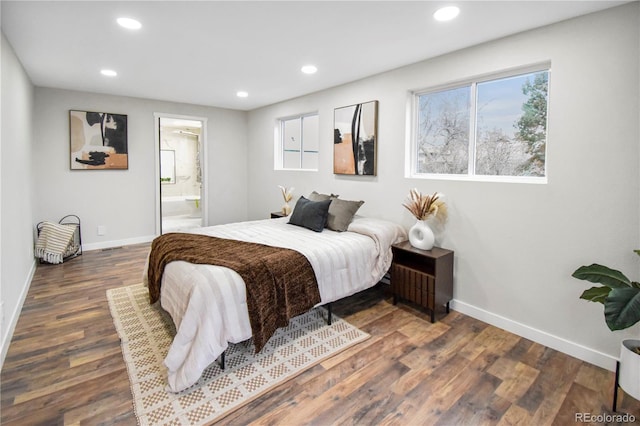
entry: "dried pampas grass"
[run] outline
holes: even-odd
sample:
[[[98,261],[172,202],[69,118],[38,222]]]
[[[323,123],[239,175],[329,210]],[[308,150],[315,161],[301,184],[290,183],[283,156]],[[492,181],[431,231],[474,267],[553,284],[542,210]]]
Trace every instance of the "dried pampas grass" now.
[[[291,200],[293,196],[293,192],[294,188],[293,187],[289,188],[281,186],[279,186],[283,195],[284,200],[287,204]]]
[[[447,217],[447,207],[444,201],[440,198],[442,194],[435,193],[431,195],[423,195],[415,188],[410,190],[408,200],[402,205],[406,208],[419,220],[425,220],[433,217],[441,222],[445,222]]]

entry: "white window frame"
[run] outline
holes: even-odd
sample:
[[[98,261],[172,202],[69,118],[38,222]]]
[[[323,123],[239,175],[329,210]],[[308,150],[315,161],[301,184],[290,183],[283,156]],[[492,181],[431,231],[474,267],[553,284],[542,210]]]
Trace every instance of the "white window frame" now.
[[[475,77],[428,88],[410,91],[408,95],[405,153],[405,178],[422,179],[467,181],[544,184],[548,183],[549,158],[548,151],[549,129],[550,93],[547,99],[547,148],[545,154],[545,169],[544,176],[515,176],[493,175],[475,175],[476,144],[476,116],[477,84],[532,73],[546,71],[549,76],[548,85],[551,85],[551,62],[544,62]],[[455,174],[423,173],[417,172],[417,128],[419,108],[419,99],[421,95],[460,88],[470,85],[472,101],[469,128],[469,161],[467,174]]]
[[[317,151],[305,150],[303,137],[304,131],[304,119],[308,117],[315,116],[319,118],[319,113],[317,111],[307,113],[283,117],[277,119],[275,124],[274,133],[274,170],[291,171],[318,171],[318,168],[302,168],[304,153],[307,152],[315,152],[319,155],[319,147]],[[300,132],[300,168],[284,168],[284,122],[295,119],[301,119]],[[318,146],[319,144],[319,134],[318,136]]]

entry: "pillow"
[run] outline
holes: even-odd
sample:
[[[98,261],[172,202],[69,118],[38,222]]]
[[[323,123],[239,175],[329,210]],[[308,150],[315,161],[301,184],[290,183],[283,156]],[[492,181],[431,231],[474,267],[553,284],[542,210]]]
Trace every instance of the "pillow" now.
[[[332,194],[330,195],[326,194],[322,194],[315,191],[313,191],[310,195],[309,193],[308,199],[312,201],[323,201],[328,200],[334,198],[338,198],[338,195]]]
[[[297,201],[288,223],[294,225],[301,226],[316,232],[321,232],[325,226],[327,221],[329,207],[333,200],[330,199],[322,201],[313,201],[309,200],[302,195]]]
[[[328,212],[327,227],[332,230],[340,232],[346,231],[355,214],[364,202],[365,201],[351,201],[337,198],[332,200]]]

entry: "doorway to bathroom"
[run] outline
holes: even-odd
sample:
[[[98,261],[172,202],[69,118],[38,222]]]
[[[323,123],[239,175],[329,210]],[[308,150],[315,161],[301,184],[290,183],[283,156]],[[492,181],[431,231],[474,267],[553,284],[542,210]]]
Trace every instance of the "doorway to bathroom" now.
[[[157,142],[156,147],[157,152],[156,161],[156,231],[157,235],[171,232],[179,232],[201,227],[207,225],[206,180],[205,144],[206,138],[206,118],[155,113]]]

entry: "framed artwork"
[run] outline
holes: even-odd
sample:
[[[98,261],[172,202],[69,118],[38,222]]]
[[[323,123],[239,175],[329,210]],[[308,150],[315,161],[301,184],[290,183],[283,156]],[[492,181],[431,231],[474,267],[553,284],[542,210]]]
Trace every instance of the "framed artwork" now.
[[[94,112],[70,110],[70,169],[75,170],[114,169],[128,169],[127,115],[115,114],[103,112]]]
[[[334,109],[334,174],[357,175],[376,175],[377,129],[378,100]]]

